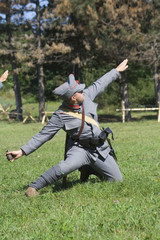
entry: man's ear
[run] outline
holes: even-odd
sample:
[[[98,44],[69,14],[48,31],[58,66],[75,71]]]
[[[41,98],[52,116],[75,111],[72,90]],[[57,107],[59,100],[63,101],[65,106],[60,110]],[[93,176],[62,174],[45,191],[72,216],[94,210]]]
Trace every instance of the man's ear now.
[[[73,102],[77,101],[76,100],[76,97],[74,95],[69,99]]]

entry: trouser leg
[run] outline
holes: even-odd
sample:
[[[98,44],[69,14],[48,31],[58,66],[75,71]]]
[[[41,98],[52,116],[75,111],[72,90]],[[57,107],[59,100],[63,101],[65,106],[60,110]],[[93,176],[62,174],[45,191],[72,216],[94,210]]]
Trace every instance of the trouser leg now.
[[[94,162],[91,163],[91,167],[97,172],[101,174],[106,180],[111,181],[121,181],[123,180],[122,175],[116,162],[113,157],[109,154],[108,155],[108,156],[105,160],[100,157]]]
[[[51,184],[57,181],[61,178],[62,175],[61,170],[59,166],[60,165],[55,165],[57,166],[54,166],[48,170],[40,177],[34,182],[32,182],[29,186],[36,189],[37,190],[38,190],[48,185],[49,184]]]
[[[30,186],[31,187],[36,189],[37,190],[38,190],[48,185],[48,184],[52,184],[54,183],[64,176],[70,173],[84,165],[89,164],[89,158],[87,152],[83,149],[75,146],[67,152],[67,155],[65,161],[61,161],[55,166],[54,166],[48,170],[39,178],[36,181],[31,183]]]

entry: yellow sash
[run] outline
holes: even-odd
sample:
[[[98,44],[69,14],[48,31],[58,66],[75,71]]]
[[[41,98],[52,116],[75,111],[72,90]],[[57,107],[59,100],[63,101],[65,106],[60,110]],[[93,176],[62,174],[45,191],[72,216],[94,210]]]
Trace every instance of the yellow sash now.
[[[61,108],[64,112],[65,113],[69,115],[79,119],[82,120],[82,114],[81,113],[69,111],[68,109],[62,108]],[[94,125],[98,127],[99,129],[99,125],[98,122],[90,117],[85,115],[85,121]]]

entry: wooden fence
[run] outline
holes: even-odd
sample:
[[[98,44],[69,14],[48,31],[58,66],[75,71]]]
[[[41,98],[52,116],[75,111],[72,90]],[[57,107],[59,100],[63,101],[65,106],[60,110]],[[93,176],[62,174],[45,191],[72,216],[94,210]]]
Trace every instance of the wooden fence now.
[[[125,120],[125,112],[128,111],[158,111],[158,122],[160,122],[160,102],[158,103],[158,107],[144,108],[125,108],[125,104],[123,100],[122,102],[122,108],[120,109],[116,109],[116,111],[121,111],[122,113],[122,121],[124,124]],[[9,111],[9,107],[6,109],[5,110],[1,104],[0,105],[0,116],[1,114],[0,118],[1,120],[1,116],[4,115],[6,116],[9,121],[9,116],[10,112]],[[33,110],[33,109],[29,112],[25,112],[25,116],[26,115],[23,121],[24,124],[28,118],[29,119],[30,118],[31,120],[36,122],[35,117],[34,119],[32,115],[31,115]],[[46,120],[47,122],[48,120],[48,116],[46,115],[51,114],[52,114],[55,112],[45,111],[43,113],[42,124],[44,124]],[[18,113],[12,113],[15,115],[17,114],[18,116]]]
[[[116,111],[121,111],[122,113],[122,121],[124,124],[125,120],[125,112],[128,111],[158,111],[158,122],[160,122],[160,102],[158,102],[158,107],[144,108],[125,108],[125,104],[123,100],[122,102],[122,108],[120,109],[116,109]]]
[[[23,114],[19,113],[10,111],[9,113],[10,107],[9,105],[7,108],[4,108],[0,103],[0,120],[4,115],[8,120],[9,121],[11,120],[10,116],[13,115],[16,119],[16,116],[21,115]],[[25,119],[24,117],[23,122],[24,123],[28,120],[26,119],[30,119],[35,122],[36,122],[36,119],[31,115],[34,108],[29,112],[27,112],[25,111],[23,115],[25,115]]]

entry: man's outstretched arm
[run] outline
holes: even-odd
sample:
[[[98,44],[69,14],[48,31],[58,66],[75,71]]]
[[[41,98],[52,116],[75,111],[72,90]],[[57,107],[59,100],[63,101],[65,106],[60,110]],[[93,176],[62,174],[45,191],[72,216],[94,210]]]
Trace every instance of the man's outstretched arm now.
[[[125,59],[124,61],[115,68],[105,74],[91,85],[91,86],[84,90],[84,94],[85,93],[89,96],[92,101],[107,88],[107,86],[115,80],[120,77],[120,72],[121,72],[125,71],[128,67],[127,62],[128,64],[128,59]]]

